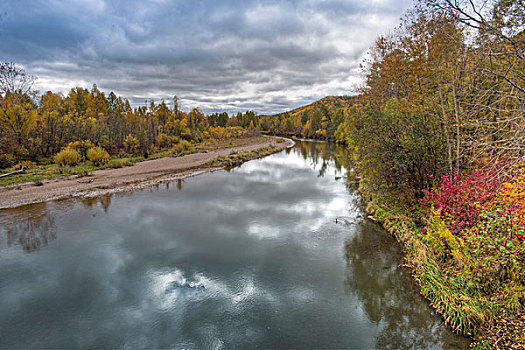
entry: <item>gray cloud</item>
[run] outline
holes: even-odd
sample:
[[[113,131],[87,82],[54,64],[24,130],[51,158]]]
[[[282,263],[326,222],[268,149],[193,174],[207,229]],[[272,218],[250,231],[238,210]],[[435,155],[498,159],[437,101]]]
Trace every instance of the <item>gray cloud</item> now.
[[[22,0],[0,6],[0,60],[13,61],[24,66],[28,72],[38,76],[37,89],[67,92],[73,86],[88,87],[95,82],[104,91],[112,90],[136,103],[143,103],[145,98],[167,99],[177,94],[185,108],[197,106],[207,112],[222,110],[234,112],[252,109],[260,113],[278,112],[304,104],[331,94],[350,94],[354,84],[360,81],[358,66],[364,54],[378,34],[392,29],[412,0],[374,0],[365,2],[356,0],[248,1],[235,0],[215,1],[155,0],[143,1],[72,0],[67,2],[56,0]]]

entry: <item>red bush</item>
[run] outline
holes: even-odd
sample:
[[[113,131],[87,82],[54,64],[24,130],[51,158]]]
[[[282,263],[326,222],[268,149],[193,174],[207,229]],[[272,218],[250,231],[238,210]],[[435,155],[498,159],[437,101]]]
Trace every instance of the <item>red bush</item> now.
[[[501,187],[501,181],[496,178],[491,172],[478,170],[466,175],[455,175],[450,182],[449,176],[444,176],[439,187],[425,191],[425,198],[420,201],[429,216],[432,215],[432,210],[436,210],[451,232],[455,235],[460,235],[463,230],[475,226],[479,220],[479,215],[490,200],[491,201],[498,192]]]

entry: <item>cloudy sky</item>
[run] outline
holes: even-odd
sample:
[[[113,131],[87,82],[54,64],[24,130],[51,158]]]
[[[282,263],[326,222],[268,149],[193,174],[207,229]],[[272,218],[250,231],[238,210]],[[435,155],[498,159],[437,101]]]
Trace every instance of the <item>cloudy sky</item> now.
[[[223,0],[11,0],[0,3],[0,61],[13,61],[38,78],[36,88],[43,91],[65,92],[74,86],[90,87],[94,82],[105,92],[113,91],[130,100],[135,107],[148,99],[179,97],[183,109],[198,107],[205,112],[224,111],[232,112],[253,110],[261,114],[279,112],[309,103],[325,96],[351,94],[361,78],[358,65],[378,34],[390,32],[398,23],[400,17],[411,5],[411,0],[291,0],[287,1]]]

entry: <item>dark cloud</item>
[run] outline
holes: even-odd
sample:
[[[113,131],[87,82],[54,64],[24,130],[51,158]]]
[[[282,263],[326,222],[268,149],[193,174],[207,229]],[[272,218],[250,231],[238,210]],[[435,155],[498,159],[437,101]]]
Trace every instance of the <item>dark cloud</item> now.
[[[231,112],[252,109],[260,113],[277,112],[307,103],[330,94],[348,94],[359,80],[358,65],[364,53],[379,33],[391,30],[411,1],[375,0],[366,2],[355,0],[253,1],[227,0],[223,1],[205,0],[198,1],[166,0],[135,1],[81,0],[64,1],[56,0],[21,0],[0,6],[0,60],[16,62],[38,77],[38,89],[67,92],[73,86],[89,86],[95,82],[103,91],[113,90],[136,103],[143,103],[145,98],[167,99],[177,94],[185,108],[198,106],[207,112],[226,109]]]

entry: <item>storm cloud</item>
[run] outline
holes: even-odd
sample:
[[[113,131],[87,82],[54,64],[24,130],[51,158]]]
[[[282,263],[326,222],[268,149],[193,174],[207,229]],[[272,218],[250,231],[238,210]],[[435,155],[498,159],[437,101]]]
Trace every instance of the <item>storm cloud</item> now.
[[[196,106],[206,112],[219,111],[237,112],[250,109],[262,114],[279,112],[305,104],[328,95],[350,94],[361,79],[359,66],[367,49],[372,45],[377,35],[391,31],[397,24],[401,15],[411,4],[411,0],[324,0],[267,1],[241,0],[152,0],[148,1],[70,0],[21,0],[0,4],[0,61],[14,61],[38,77],[36,88],[42,91],[51,90],[65,93],[74,86],[90,87],[95,82],[103,92],[113,91],[129,99],[134,105],[141,104],[147,99],[168,99],[177,94],[184,109]]]

